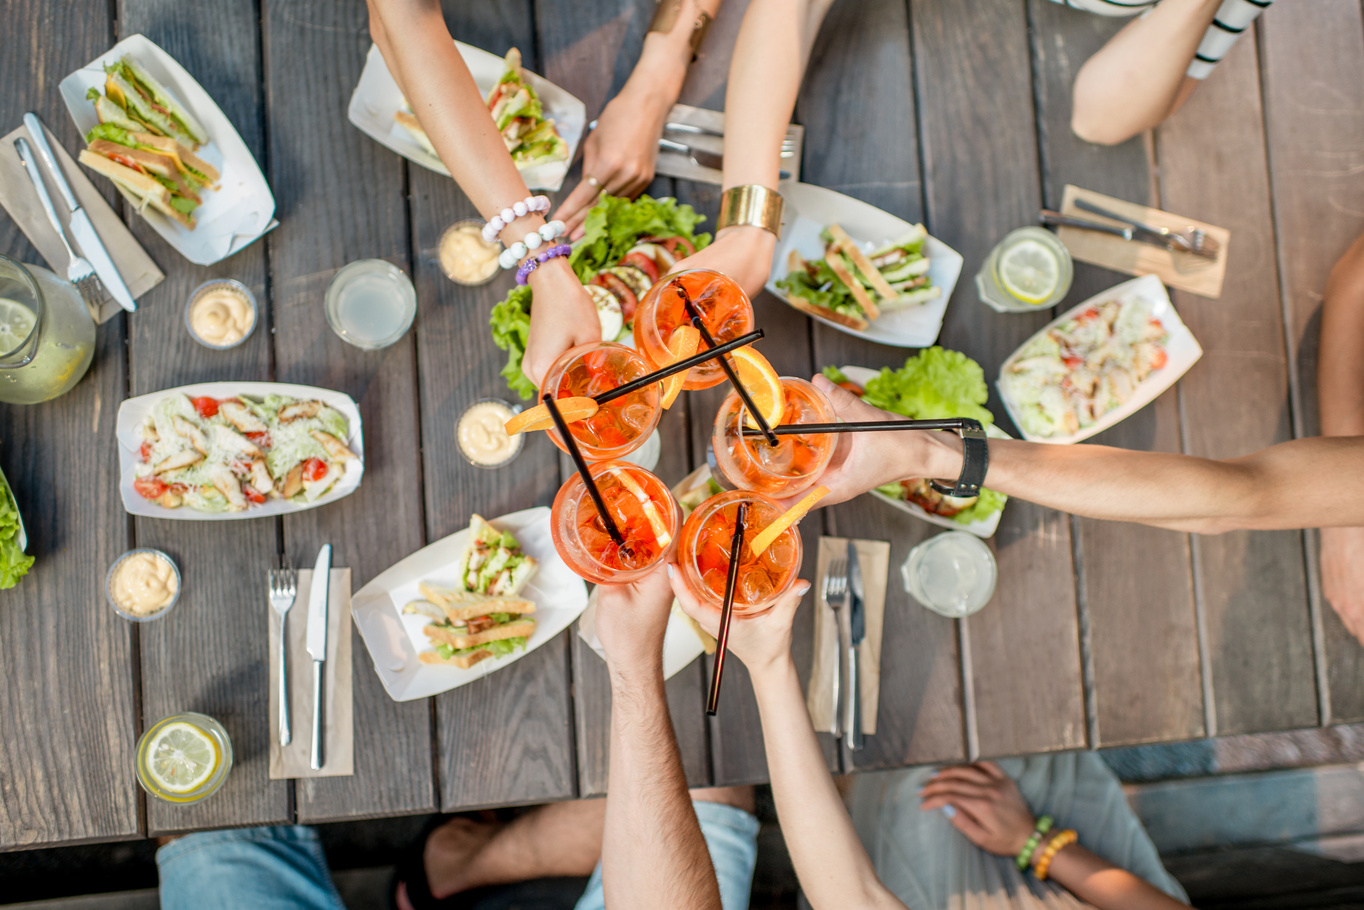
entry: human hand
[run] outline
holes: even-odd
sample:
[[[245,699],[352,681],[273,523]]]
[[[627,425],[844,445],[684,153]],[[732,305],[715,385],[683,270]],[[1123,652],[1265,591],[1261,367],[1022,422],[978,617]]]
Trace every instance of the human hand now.
[[[954,478],[961,472],[961,442],[953,434],[921,431],[838,433],[834,454],[818,482],[831,492],[819,502],[821,507],[848,500],[884,484],[907,478]],[[837,417],[844,422],[897,420],[903,417],[876,408],[820,374],[811,381],[830,401]]]
[[[662,649],[673,597],[664,564],[660,563],[653,571],[634,582],[616,585],[599,585],[597,591],[596,628],[613,679],[634,680],[645,678],[662,679]]]
[[[765,670],[791,659],[792,628],[795,614],[801,599],[811,586],[808,581],[798,580],[790,591],[786,594],[765,614],[751,618],[734,615],[731,622],[727,646],[745,665],[756,680]],[[718,639],[721,611],[699,601],[686,585],[680,567],[673,565],[669,574],[673,591],[683,611],[698,623],[708,634]]]
[[[672,101],[655,85],[631,80],[602,111],[596,126],[584,141],[583,178],[564,200],[552,217],[565,222],[572,240],[581,235],[586,215],[602,193],[633,198],[643,191],[653,179],[658,146]]]
[[[921,810],[926,811],[950,807],[949,821],[974,844],[982,849],[999,856],[1015,856],[1021,852],[1035,828],[1036,820],[1023,799],[1016,784],[993,761],[942,768],[920,792]]]
[[[750,298],[755,297],[762,289],[769,276],[771,261],[776,242],[776,236],[764,229],[749,225],[738,225],[720,229],[711,245],[675,263],[669,274],[690,269],[707,269],[719,272],[734,280]]]
[[[530,282],[535,303],[531,308],[529,333],[521,370],[537,388],[554,360],[565,351],[578,345],[601,341],[601,327],[594,303],[563,257],[551,260],[530,274]]]
[[[1335,527],[1320,529],[1322,593],[1334,609],[1349,632],[1364,645],[1364,527]]]

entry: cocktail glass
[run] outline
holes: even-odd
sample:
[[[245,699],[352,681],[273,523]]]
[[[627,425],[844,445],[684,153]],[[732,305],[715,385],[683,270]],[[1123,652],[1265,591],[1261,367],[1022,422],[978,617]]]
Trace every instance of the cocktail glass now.
[[[802,559],[802,541],[795,526],[785,529],[761,555],[754,556],[749,543],[765,528],[786,511],[774,500],[759,493],[740,490],[717,494],[704,502],[685,520],[679,541],[678,561],[686,584],[699,600],[719,610],[722,606],[729,566],[729,556],[739,504],[749,502],[746,532],[741,550],[733,606],[735,616],[750,617],[764,614],[792,587],[798,575]]]
[[[661,385],[654,383],[602,405],[593,417],[570,423],[569,427],[584,458],[590,461],[603,461],[622,457],[636,450],[646,442],[661,418]],[[541,386],[541,395],[548,393],[557,400],[569,397],[593,397],[646,375],[654,369],[640,353],[620,344],[604,342],[581,345],[562,354],[550,367]],[[557,446],[567,452],[556,428],[546,431]]]
[[[171,803],[188,803],[204,799],[222,786],[233,764],[232,745],[227,732],[217,720],[199,713],[187,712],[164,718],[146,731],[138,741],[135,756],[136,775],[139,783],[150,795]]]
[[[741,435],[740,426],[754,426],[747,419],[747,410],[733,390],[722,404],[714,424],[712,444],[717,467],[730,486],[784,499],[812,487],[834,454],[836,434],[824,433],[778,436],[779,444],[773,447],[760,435]],[[786,402],[779,424],[834,423],[837,417],[827,397],[808,382],[794,377],[780,377]]]
[[[623,538],[622,546],[613,542],[581,476],[575,474],[560,488],[552,507],[551,532],[558,554],[575,573],[590,582],[618,584],[634,580],[646,574],[672,551],[681,521],[679,509],[667,485],[651,472],[626,462],[613,460],[590,465],[590,473]]]
[[[752,305],[744,291],[731,279],[717,271],[695,269],[677,273],[654,285],[641,301],[635,316],[634,335],[640,351],[656,369],[667,365],[674,360],[667,346],[673,332],[678,326],[691,323],[677,288],[681,287],[702,315],[704,323],[717,344],[730,340],[753,330],[754,320]],[[695,390],[713,387],[725,379],[723,368],[718,361],[708,361],[689,370],[683,389]]]

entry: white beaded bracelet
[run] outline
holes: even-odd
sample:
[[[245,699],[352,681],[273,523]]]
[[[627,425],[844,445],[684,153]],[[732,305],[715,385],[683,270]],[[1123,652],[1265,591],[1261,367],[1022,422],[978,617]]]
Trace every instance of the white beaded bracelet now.
[[[544,244],[552,241],[566,233],[566,226],[564,222],[557,220],[546,223],[535,232],[528,233],[523,240],[514,243],[500,254],[498,261],[500,266],[504,269],[514,268],[519,261]]]
[[[483,239],[489,243],[495,243],[501,231],[518,218],[533,212],[547,212],[550,207],[550,201],[546,195],[528,196],[525,200],[516,202],[510,207],[504,209],[485,224],[482,230]]]

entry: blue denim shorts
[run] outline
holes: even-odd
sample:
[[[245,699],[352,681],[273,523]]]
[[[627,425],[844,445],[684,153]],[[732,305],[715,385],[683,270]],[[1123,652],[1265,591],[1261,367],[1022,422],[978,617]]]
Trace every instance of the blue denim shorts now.
[[[158,849],[156,857],[160,880],[160,897],[162,910],[346,910],[332,882],[317,832],[302,825],[235,829],[195,833],[176,840]]]
[[[749,903],[757,852],[758,819],[744,810],[719,803],[694,801],[694,806],[718,880],[723,910],[746,910]],[[600,862],[598,864],[575,910],[605,910]]]

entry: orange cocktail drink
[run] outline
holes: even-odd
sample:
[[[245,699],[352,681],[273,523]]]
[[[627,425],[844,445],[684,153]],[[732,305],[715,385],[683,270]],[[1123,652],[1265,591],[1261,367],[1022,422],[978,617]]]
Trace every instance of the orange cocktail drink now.
[[[778,503],[764,495],[747,491],[729,491],[705,500],[687,519],[680,535],[678,560],[685,582],[700,601],[718,609],[722,607],[730,560],[730,551],[740,502],[749,502],[749,508],[744,542],[741,546],[733,607],[736,616],[756,616],[767,612],[793,585],[798,575],[802,558],[802,542],[795,526],[784,529],[771,545],[759,555],[754,554],[749,544],[765,528],[780,517],[785,511]]]
[[[570,423],[569,428],[584,458],[590,461],[600,461],[623,457],[643,445],[657,425],[661,415],[661,384],[654,383],[602,405],[592,417]],[[556,400],[571,397],[594,397],[651,373],[654,368],[640,353],[617,343],[591,343],[570,349],[560,356],[547,371],[540,392],[552,395]],[[546,431],[557,446],[567,452],[556,428]]]
[[[712,444],[718,469],[731,486],[785,499],[812,487],[831,459],[836,445],[836,435],[828,433],[820,433],[778,436],[778,445],[772,447],[762,435],[744,435],[739,432],[742,426],[754,426],[736,392],[731,392],[720,408],[714,426]],[[837,420],[828,398],[807,381],[791,377],[781,377],[784,403],[779,423],[784,425],[803,423],[831,423]]]
[[[743,290],[732,280],[718,272],[696,269],[678,273],[655,284],[641,301],[635,317],[634,336],[640,351],[657,369],[674,361],[667,344],[677,326],[691,323],[678,288],[682,288],[702,315],[702,320],[717,345],[752,331],[754,324],[752,305]],[[683,388],[690,390],[710,388],[720,383],[726,377],[718,361],[708,361],[689,370]]]
[[[680,522],[680,511],[666,484],[649,471],[626,462],[608,461],[591,465],[589,470],[623,539],[623,544],[617,544],[612,538],[581,476],[575,475],[562,486],[554,501],[551,518],[551,532],[558,554],[577,575],[593,583],[626,583],[646,574],[672,551]]]

